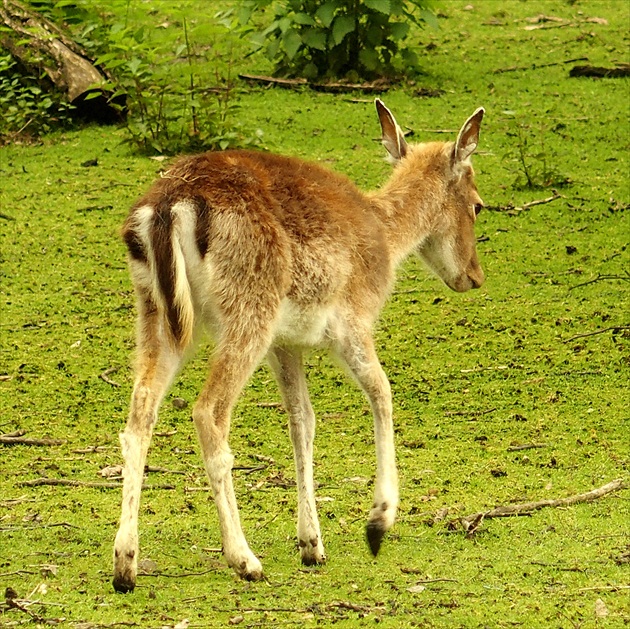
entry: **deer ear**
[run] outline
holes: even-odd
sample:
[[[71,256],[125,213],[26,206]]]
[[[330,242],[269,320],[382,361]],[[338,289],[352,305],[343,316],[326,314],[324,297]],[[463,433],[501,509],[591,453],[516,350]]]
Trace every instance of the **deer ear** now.
[[[384,104],[380,99],[376,99],[375,104],[382,130],[382,143],[395,163],[402,159],[407,153],[408,148],[403,133],[389,109]]]
[[[464,124],[460,131],[454,148],[453,155],[455,162],[462,162],[468,159],[476,149],[478,144],[480,127],[485,111],[483,107],[479,107],[473,114]]]

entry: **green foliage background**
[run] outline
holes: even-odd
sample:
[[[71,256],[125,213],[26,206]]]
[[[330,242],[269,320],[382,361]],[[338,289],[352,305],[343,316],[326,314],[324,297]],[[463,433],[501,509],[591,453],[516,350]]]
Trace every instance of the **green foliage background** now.
[[[524,189],[516,124],[525,138],[536,186],[551,183],[540,171],[556,169],[550,181],[571,180],[558,200],[523,211],[484,211],[478,222],[479,253],[489,280],[481,290],[461,296],[449,292],[413,259],[406,264],[377,330],[379,352],[394,392],[402,498],[399,521],[375,561],[363,541],[374,467],[371,420],[365,399],[322,351],[312,353],[307,367],[318,423],[315,470],[328,564],[317,570],[302,570],[295,545],[295,495],[291,453],[277,390],[267,369],[261,366],[236,409],[231,444],[240,466],[262,469],[234,473],[245,529],[254,550],[261,556],[268,580],[257,584],[239,582],[221,560],[219,532],[188,410],[176,410],[171,398],[182,397],[192,405],[204,379],[210,347],[204,347],[176,382],[164,408],[150,454],[150,465],[184,473],[149,472],[147,483],[177,488],[145,490],[141,512],[141,554],[158,565],[130,597],[113,594],[110,562],[120,500],[119,489],[20,485],[37,477],[102,483],[101,469],[121,463],[117,434],[124,424],[132,380],[133,300],[118,230],[129,206],[165,165],[129,152],[123,130],[94,128],[48,135],[40,145],[0,147],[0,431],[63,439],[62,446],[0,446],[0,588],[12,587],[21,598],[40,601],[25,612],[0,604],[0,626],[54,624],[83,629],[101,626],[173,627],[187,618],[191,627],[223,627],[234,621],[245,627],[452,627],[619,628],[630,623],[627,562],[630,549],[628,488],[594,503],[541,511],[529,517],[489,520],[472,540],[430,521],[444,508],[451,519],[501,504],[573,495],[629,475],[630,421],[627,390],[630,368],[627,272],[630,194],[627,79],[571,79],[564,61],[586,56],[592,65],[610,65],[627,55],[629,8],[620,2],[478,1],[468,10],[465,2],[445,2],[437,11],[440,30],[411,31],[427,75],[416,85],[392,90],[382,96],[415,141],[452,139],[463,120],[481,104],[487,111],[475,164],[480,192],[488,207],[505,208],[552,196],[552,188]],[[325,163],[369,189],[388,177],[371,98],[249,88],[242,85],[239,116],[249,128],[262,128],[267,148]],[[148,25],[149,41],[164,42],[182,37],[169,4],[133,1],[107,4],[135,28]],[[204,20],[204,2],[190,0],[177,7],[195,17],[196,36],[220,50],[222,39]],[[239,71],[269,72],[273,67],[246,55],[246,41],[232,53]],[[541,14],[566,18],[567,24],[526,31],[527,19]],[[116,388],[98,377],[111,368]],[[519,452],[509,448],[529,443],[545,446]]]
[[[303,76],[310,79],[335,78],[348,78],[354,80],[361,78],[400,77],[405,72],[416,73],[418,64],[418,57],[414,50],[405,44],[412,27],[428,23],[437,27],[436,17],[427,9],[428,0],[278,0],[248,0],[237,5],[236,15],[239,23],[245,26],[250,22],[254,10],[271,6],[274,20],[268,25],[268,19],[263,22],[264,28],[254,33],[252,39],[257,47],[263,50],[268,59],[274,63],[275,73],[284,76]]]

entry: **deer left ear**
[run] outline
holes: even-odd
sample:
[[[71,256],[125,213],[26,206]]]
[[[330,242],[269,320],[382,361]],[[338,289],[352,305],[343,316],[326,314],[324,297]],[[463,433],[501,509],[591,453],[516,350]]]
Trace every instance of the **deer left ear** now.
[[[391,112],[380,99],[376,99],[375,103],[382,130],[382,143],[395,163],[401,160],[407,153],[408,147],[403,133]]]
[[[455,162],[462,162],[468,159],[476,149],[478,144],[480,127],[485,111],[484,107],[479,107],[473,114],[464,124],[461,129],[454,147],[453,156]]]

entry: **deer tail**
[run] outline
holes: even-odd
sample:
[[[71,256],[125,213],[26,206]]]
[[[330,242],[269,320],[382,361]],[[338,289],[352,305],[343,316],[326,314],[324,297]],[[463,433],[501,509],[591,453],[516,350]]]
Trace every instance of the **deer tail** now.
[[[185,225],[187,221],[187,208],[164,203],[153,207],[147,205],[135,208],[130,215],[123,229],[123,237],[126,242],[132,264],[132,275],[139,298],[150,298],[162,322],[162,327],[174,349],[182,351],[192,342],[195,317],[191,286],[188,278],[186,258],[184,253]]]

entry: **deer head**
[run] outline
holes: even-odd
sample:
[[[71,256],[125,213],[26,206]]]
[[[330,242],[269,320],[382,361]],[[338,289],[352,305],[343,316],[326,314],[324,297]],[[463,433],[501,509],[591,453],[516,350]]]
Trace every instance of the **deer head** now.
[[[416,251],[429,268],[449,287],[458,292],[480,287],[484,281],[484,274],[477,257],[474,224],[484,204],[475,185],[471,157],[478,145],[480,125],[484,114],[484,108],[478,108],[463,125],[455,142],[436,142],[413,145],[408,145],[400,128],[392,114],[378,98],[376,104],[383,134],[382,141],[395,168],[392,178],[382,192],[398,196],[398,207],[403,209],[409,220],[399,222],[399,226],[412,231]]]

